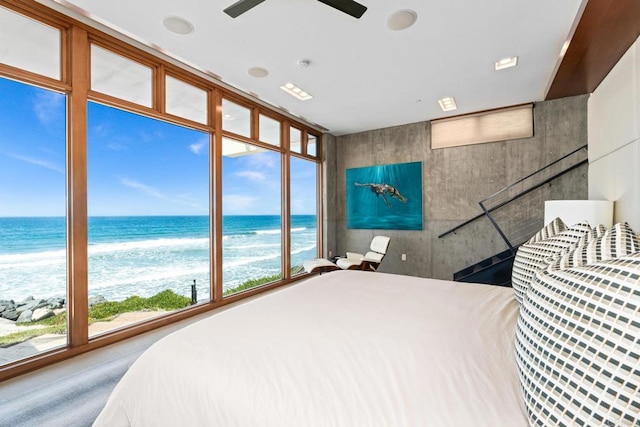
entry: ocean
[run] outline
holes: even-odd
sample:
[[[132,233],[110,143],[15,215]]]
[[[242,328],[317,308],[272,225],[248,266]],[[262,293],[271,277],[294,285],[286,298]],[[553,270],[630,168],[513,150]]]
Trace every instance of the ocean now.
[[[196,280],[199,301],[209,300],[209,218],[205,216],[137,216],[133,217],[89,217],[89,296],[102,295],[108,300],[121,300],[132,295],[148,297],[166,289],[190,297],[192,283]],[[0,218],[0,300],[21,300],[29,296],[40,298],[64,296],[66,287],[66,244],[65,217],[21,217],[17,218]],[[224,216],[223,221],[223,289],[233,288],[246,280],[281,274],[281,233],[279,216]],[[316,215],[296,215],[291,217],[291,266],[300,265],[307,259],[316,258]]]

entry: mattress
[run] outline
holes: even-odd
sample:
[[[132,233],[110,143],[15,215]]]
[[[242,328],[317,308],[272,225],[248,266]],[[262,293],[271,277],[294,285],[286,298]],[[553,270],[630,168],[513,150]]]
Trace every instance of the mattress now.
[[[358,271],[337,271],[319,276],[255,299],[216,314],[163,338],[141,355],[116,387],[94,425],[101,426],[479,426],[528,426],[514,355],[514,338],[518,309],[512,289],[508,288]]]

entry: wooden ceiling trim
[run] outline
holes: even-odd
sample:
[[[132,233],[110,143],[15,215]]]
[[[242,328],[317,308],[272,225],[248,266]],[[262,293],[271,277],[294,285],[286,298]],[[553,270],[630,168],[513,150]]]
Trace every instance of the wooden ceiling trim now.
[[[559,67],[555,77],[546,97],[547,100],[589,93],[593,92],[628,49],[640,35],[640,0],[589,0],[574,34],[570,45]]]

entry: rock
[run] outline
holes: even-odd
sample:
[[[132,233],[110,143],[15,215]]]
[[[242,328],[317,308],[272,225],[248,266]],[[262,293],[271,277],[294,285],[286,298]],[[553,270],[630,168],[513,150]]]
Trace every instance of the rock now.
[[[35,311],[35,309],[43,308],[44,307],[48,307],[49,305],[47,301],[43,300],[42,300],[30,310]]]
[[[35,310],[34,310],[32,315],[31,317],[31,321],[34,322],[48,318],[53,316],[54,312],[50,309],[46,308],[39,308]]]
[[[16,307],[16,311],[19,315],[20,314],[25,311],[31,311],[36,308],[40,303],[41,305],[41,301],[33,300],[32,298],[32,300],[28,302],[25,304],[18,305],[17,309]]]
[[[31,320],[33,312],[30,310],[26,310],[22,312],[17,319],[16,323],[22,323],[31,322]]]
[[[65,303],[65,299],[63,298],[49,298],[46,302],[48,306],[52,309],[58,309],[63,307]]]
[[[15,310],[6,310],[0,315],[4,318],[10,320],[15,321],[18,319],[19,315]]]
[[[101,295],[96,295],[88,298],[88,303],[89,307],[91,307],[97,304],[103,303],[108,301]]]
[[[54,315],[58,315],[58,314],[66,312],[66,309],[62,308],[57,308],[59,309],[53,309],[53,311]]]
[[[15,304],[19,307],[28,304],[35,300],[33,296],[30,296],[26,298],[22,301]]]
[[[7,311],[15,310],[16,306],[14,302],[12,301],[11,301],[4,300],[0,301],[0,313],[1,313],[6,310]],[[4,309],[1,308],[4,307]]]

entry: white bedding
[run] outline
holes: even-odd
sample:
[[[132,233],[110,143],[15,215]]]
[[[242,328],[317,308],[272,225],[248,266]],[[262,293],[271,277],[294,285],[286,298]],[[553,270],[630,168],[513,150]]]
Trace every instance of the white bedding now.
[[[430,426],[528,426],[514,357],[514,332],[518,309],[512,288],[443,281],[360,271],[337,271],[319,276],[221,312],[170,335],[156,343],[139,358],[117,386],[96,422],[96,426]]]

